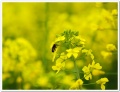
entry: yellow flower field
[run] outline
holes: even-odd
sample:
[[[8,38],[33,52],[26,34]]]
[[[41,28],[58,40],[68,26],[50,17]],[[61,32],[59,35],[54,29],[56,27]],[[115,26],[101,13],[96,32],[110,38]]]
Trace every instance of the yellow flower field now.
[[[3,2],[2,5],[2,89],[4,90],[8,89],[19,90],[117,90],[118,88],[118,6],[117,2],[74,2],[70,3],[66,2],[48,2],[50,3],[42,2]]]

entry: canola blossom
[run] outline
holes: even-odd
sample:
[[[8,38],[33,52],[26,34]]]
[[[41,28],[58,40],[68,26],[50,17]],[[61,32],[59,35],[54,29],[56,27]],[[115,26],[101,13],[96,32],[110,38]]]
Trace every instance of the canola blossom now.
[[[82,85],[83,85],[83,81],[81,79],[77,79],[79,80],[76,80],[76,82],[72,84],[70,88],[68,89],[81,89]]]
[[[93,61],[94,59],[94,55],[92,54],[92,50],[90,49],[91,50],[84,49],[83,48],[82,53],[84,53],[88,56],[90,56]]]
[[[78,54],[81,49],[80,47],[76,47],[76,48],[65,50],[69,53],[67,53],[67,57],[70,58],[73,54],[74,58],[77,58]]]
[[[63,44],[59,46],[59,47],[66,46],[66,50],[65,47],[63,48],[65,49],[60,49],[63,51],[58,52],[57,50],[56,52],[58,55],[55,64],[56,62],[55,66],[52,66],[52,69],[55,71],[57,71],[56,74],[60,73],[60,70],[71,69],[73,67],[75,67],[75,71],[77,79],[76,82],[72,83],[71,81],[71,85],[72,84],[69,89],[81,89],[83,84],[83,80],[79,78],[81,77],[79,76],[81,76],[77,67],[76,63],[75,59],[76,60],[79,55],[80,58],[82,54],[85,54],[86,56],[90,56],[92,61],[92,63],[89,63],[88,66],[84,66],[82,69],[82,70],[84,74],[84,78],[87,80],[92,80],[92,76],[98,76],[102,74],[102,75],[106,73],[100,69],[102,69],[102,65],[101,67],[100,63],[96,63],[94,59],[94,56],[91,49],[87,50],[83,45],[79,45],[79,47],[78,47],[73,44],[76,44],[80,42],[80,40],[76,40],[76,42],[74,38],[79,39],[81,38],[77,35],[76,37],[75,34],[75,33],[70,30],[71,31],[65,31],[64,34],[65,32],[65,36],[66,38],[64,39],[68,39],[67,36],[70,38],[72,38],[68,40],[64,40],[66,41],[62,43]],[[69,67],[68,64],[70,64],[70,58],[72,63],[73,61],[74,65],[74,66],[71,67],[70,65],[71,68],[67,68]],[[104,85],[103,84],[105,83],[101,84],[102,85],[102,89],[104,89]],[[69,37],[68,33],[69,34],[70,34],[71,37]],[[77,43],[73,43],[73,39],[75,42]],[[68,48],[67,44],[68,46],[69,44],[69,50]],[[99,84],[99,80],[97,83]],[[73,58],[70,57],[74,56],[73,57]],[[73,47],[75,48],[70,48]],[[84,39],[83,41],[85,41]],[[66,63],[66,67],[65,65]]]
[[[67,58],[67,55],[63,52],[62,54],[61,52],[60,58],[64,60],[68,59]]]
[[[109,51],[115,51],[116,49],[115,45],[111,44],[107,44],[106,49]]]
[[[104,90],[105,90],[105,86],[106,82],[109,82],[108,78],[104,77],[105,78],[102,78],[96,81],[96,83],[101,85],[101,89]]]
[[[65,67],[65,62],[63,62],[63,60],[59,58],[56,60],[56,64],[57,65],[53,66],[52,67],[53,70],[57,70],[56,74],[63,68]]]
[[[92,70],[98,70],[102,69],[102,65],[101,67],[99,63],[96,63],[95,65],[95,61],[92,61],[92,64],[89,64],[88,67],[86,66],[83,67],[82,70],[84,73],[84,78],[87,80],[92,79],[92,74],[90,73],[94,71]]]
[[[59,36],[61,37],[56,38],[55,43],[61,41],[65,40],[65,37],[63,36]]]

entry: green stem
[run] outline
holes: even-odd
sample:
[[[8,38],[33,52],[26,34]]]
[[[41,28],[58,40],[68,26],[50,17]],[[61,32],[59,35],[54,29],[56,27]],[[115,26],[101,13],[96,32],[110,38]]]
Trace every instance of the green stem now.
[[[45,23],[44,21],[45,31],[44,40],[43,47],[45,48],[43,54],[43,61],[44,65],[48,66],[47,65],[48,63],[46,59],[46,57],[47,49],[46,49],[48,38],[49,31],[48,27],[49,13],[49,3],[46,2],[45,7]],[[46,69],[48,68],[46,66]]]
[[[97,83],[89,83],[87,84],[82,84],[85,85],[92,85]]]
[[[107,75],[117,75],[117,73],[104,73]]]
[[[75,61],[74,56],[73,59],[75,68],[75,72],[76,72],[77,79],[81,78],[80,77],[79,71]],[[80,85],[79,88],[80,90]]]
[[[74,59],[74,56],[73,59],[75,68],[76,76],[77,74],[77,79],[81,78],[80,77],[78,68]]]
[[[79,74],[85,74],[83,72],[79,72]],[[76,71],[72,73],[78,73]]]

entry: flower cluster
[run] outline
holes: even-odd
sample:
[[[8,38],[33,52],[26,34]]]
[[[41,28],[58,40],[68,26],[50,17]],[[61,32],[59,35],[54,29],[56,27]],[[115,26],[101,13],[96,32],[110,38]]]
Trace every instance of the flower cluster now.
[[[6,85],[3,83],[7,83],[7,85],[10,85],[15,83],[16,87],[16,89],[31,89],[31,88],[36,86],[36,87],[40,86],[41,87],[46,87],[46,84],[48,84],[48,81],[46,80],[49,80],[47,76],[47,79],[44,75],[45,71],[43,67],[43,64],[41,60],[36,60],[37,54],[36,50],[34,48],[30,43],[29,41],[28,41],[24,38],[15,38],[17,39],[12,40],[14,39],[6,39],[3,44],[3,58],[2,67],[3,65],[2,72],[2,77],[3,85]],[[33,84],[37,83],[36,84],[36,85]],[[17,86],[20,85],[22,86]]]
[[[75,81],[72,83],[69,89],[82,89],[82,86],[85,85],[83,81],[80,77],[81,76],[79,72],[80,72],[80,71],[76,64],[76,59],[81,59],[79,58],[83,56],[81,55],[89,56],[91,58],[92,62],[87,65],[89,66],[84,66],[82,69],[84,76],[85,80],[92,80],[92,76],[98,76],[102,74],[105,74],[105,72],[100,69],[102,69],[102,65],[101,67],[100,63],[96,63],[94,57],[94,56],[91,49],[89,49],[89,50],[85,48],[85,40],[78,35],[78,32],[73,32],[75,31],[67,30],[69,31],[64,31],[62,34],[57,37],[53,43],[54,44],[55,44],[59,47],[56,47],[56,51],[52,53],[54,54],[53,57],[53,61],[55,61],[55,65],[53,66],[52,67],[53,70],[57,71],[56,73],[57,75],[60,71],[61,70],[65,70],[65,66],[68,61],[68,60],[72,60],[74,64],[75,69],[76,77]],[[101,78],[100,80],[96,81],[96,84],[101,84],[101,88],[102,90],[105,89],[104,83],[108,82],[110,81],[106,78]],[[107,46],[107,50],[108,49],[111,51],[115,50],[115,47],[111,45]],[[52,49],[54,47],[53,45]]]
[[[93,59],[92,64],[89,64],[87,68],[87,66],[84,66],[82,70],[84,73],[84,78],[87,80],[92,79],[92,73],[94,70],[98,70],[102,69],[102,65],[101,67],[99,63],[96,63],[95,65],[95,61]]]
[[[105,74],[105,72],[101,70],[102,68],[102,66],[98,63],[96,63],[94,59],[94,55],[92,54],[92,50],[88,50],[84,49],[83,48],[82,53],[85,53],[86,55],[91,57],[92,61],[92,63],[90,64],[87,65],[89,66],[84,66],[82,69],[82,70],[84,73],[84,78],[87,80],[91,80],[93,75],[98,75]],[[106,78],[101,78],[100,80],[96,81],[97,84],[101,84],[101,89],[104,90],[105,88],[106,87],[102,84],[106,84],[104,83],[108,82],[110,81]],[[114,49],[115,51],[115,47],[112,45],[108,45],[107,48],[110,49],[111,47],[112,51]],[[104,81],[105,79],[105,82]]]
[[[82,49],[84,47],[85,41],[83,38],[79,37],[78,32],[73,31],[69,30],[70,31],[64,31],[64,33],[63,33],[57,37],[53,43],[53,44],[58,45],[58,46],[53,54],[53,60],[51,61],[56,61],[56,62],[55,66],[52,66],[53,71],[54,70],[57,70],[57,73],[65,67],[65,61],[69,59],[74,57],[76,59],[78,57],[79,53]],[[52,47],[51,47],[52,49],[54,48]],[[75,42],[77,43],[74,43]]]
[[[103,85],[107,82],[108,82],[110,81],[106,78],[102,78],[97,81],[96,82],[97,84],[101,84],[101,89],[104,90],[105,90],[105,85]]]

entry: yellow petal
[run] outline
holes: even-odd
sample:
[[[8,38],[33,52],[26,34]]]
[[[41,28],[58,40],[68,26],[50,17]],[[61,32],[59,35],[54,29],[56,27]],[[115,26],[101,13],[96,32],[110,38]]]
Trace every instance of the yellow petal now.
[[[105,90],[105,87],[102,83],[101,85],[101,89],[104,90]]]
[[[56,74],[60,71],[60,70],[61,69],[57,70]]]
[[[81,79],[79,79],[76,81],[79,87],[80,86],[84,83],[83,82]]]
[[[94,69],[92,72],[93,75],[96,76],[100,75],[101,74],[105,74],[105,72],[100,70]]]
[[[78,55],[77,53],[73,53],[73,55],[76,59]]]
[[[107,46],[106,47],[108,51],[115,51],[116,49],[115,45],[111,44],[107,44]]]
[[[65,37],[63,36],[58,37],[55,41],[56,42],[65,40]]]
[[[83,49],[82,52],[83,53],[87,53],[89,51],[87,49]]]
[[[91,73],[89,74],[85,74],[84,76],[86,80],[92,79],[92,77]]]
[[[97,69],[102,69],[102,65],[101,67],[99,63],[98,63],[94,65],[94,68]]]
[[[87,80],[89,80],[89,76],[86,74],[85,73],[84,78]]]
[[[53,71],[54,70],[58,70],[59,69],[55,66],[52,66]]]
[[[102,80],[100,81],[105,82],[109,82],[108,78],[105,77],[100,79]]]
[[[63,36],[60,37],[61,40],[65,40],[65,37]]]
[[[83,72],[88,72],[89,71],[88,67],[84,66],[82,69]]]
[[[67,56],[69,59],[72,55],[73,54],[69,52],[68,54],[67,52]]]
[[[72,49],[67,49],[69,50],[65,50],[68,52],[72,52]]]
[[[61,53],[60,58],[64,60],[68,58],[67,57],[65,53],[63,53],[65,52]]]
[[[77,47],[73,49],[74,52],[78,52],[82,49],[79,47]]]
[[[95,82],[98,84],[106,84],[104,83],[109,82],[109,80],[105,77],[103,78],[102,78]]]
[[[92,53],[91,55],[91,59],[93,60],[94,59],[94,55]]]
[[[92,77],[91,72],[89,75],[91,81]]]
[[[64,61],[60,58],[59,57],[56,61],[56,64],[63,62]]]
[[[96,83],[99,84],[100,84],[100,80],[97,80]]]
[[[95,64],[95,61],[93,59],[92,66],[96,65]]]
[[[84,76],[86,80],[89,80],[89,77],[86,77]]]

